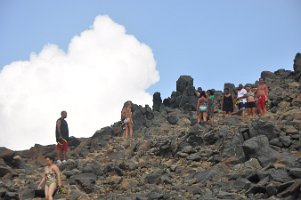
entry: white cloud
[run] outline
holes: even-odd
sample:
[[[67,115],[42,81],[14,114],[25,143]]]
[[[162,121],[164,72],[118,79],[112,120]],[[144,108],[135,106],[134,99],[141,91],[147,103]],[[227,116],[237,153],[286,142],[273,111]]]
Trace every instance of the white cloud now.
[[[125,101],[129,99],[138,104],[152,104],[152,97],[145,90],[160,79],[151,49],[146,45],[140,42],[133,36],[127,34],[125,28],[111,20],[108,16],[97,16],[91,29],[83,31],[79,36],[75,36],[71,41],[67,53],[62,50],[56,45],[50,44],[45,46],[40,53],[31,55],[29,61],[17,61],[5,66],[0,74],[0,146],[16,149],[23,149],[31,147],[36,143],[41,144],[55,144],[55,121],[60,115],[60,111],[65,110],[69,113],[67,119],[69,125],[70,135],[78,137],[90,137],[95,131],[104,126],[109,125],[119,120],[121,107]]]

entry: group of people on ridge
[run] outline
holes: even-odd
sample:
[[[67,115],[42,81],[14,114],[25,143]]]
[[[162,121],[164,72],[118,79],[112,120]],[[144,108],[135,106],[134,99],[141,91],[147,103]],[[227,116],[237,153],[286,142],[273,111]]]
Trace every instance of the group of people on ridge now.
[[[234,111],[236,104],[241,112],[242,119],[245,120],[247,114],[251,118],[255,118],[257,114],[257,110],[259,108],[260,116],[264,116],[266,113],[266,103],[268,100],[268,88],[263,79],[260,77],[258,87],[255,89],[248,85],[245,89],[241,83],[238,89],[236,98],[232,95],[229,88],[225,88],[221,100],[221,108],[224,117],[231,115]],[[197,111],[196,111],[198,123],[205,122],[209,119],[213,121],[214,119],[215,103],[215,99],[213,90],[203,91],[199,87],[197,91],[196,89],[196,94],[198,98],[197,103]]]
[[[224,117],[232,114],[234,110],[235,102],[238,102],[238,107],[242,114],[242,118],[245,119],[245,110],[248,110],[248,116],[252,117],[256,117],[257,108],[258,106],[261,116],[265,116],[266,112],[265,102],[267,101],[268,93],[268,89],[262,78],[260,78],[258,87],[256,91],[248,85],[245,90],[242,84],[239,85],[237,95],[237,99],[233,97],[229,89],[230,88],[225,88],[221,100],[221,108]],[[45,182],[45,196],[47,200],[52,200],[54,193],[62,187],[60,169],[55,163],[53,157],[47,154],[45,157],[47,164],[44,170],[44,174],[38,186],[40,190]],[[57,164],[61,165],[66,163],[69,137],[69,131],[68,124],[65,118],[67,118],[67,112],[62,110],[61,116],[56,122],[56,127],[55,131],[57,146],[56,145],[57,155]],[[197,122],[199,123],[208,121],[208,119],[214,121],[214,117],[216,102],[214,94],[214,90],[203,91],[199,87],[196,91],[197,98]],[[121,120],[123,128],[123,137],[130,138],[130,145],[132,144],[133,138],[132,101],[127,101],[124,105],[121,111]]]

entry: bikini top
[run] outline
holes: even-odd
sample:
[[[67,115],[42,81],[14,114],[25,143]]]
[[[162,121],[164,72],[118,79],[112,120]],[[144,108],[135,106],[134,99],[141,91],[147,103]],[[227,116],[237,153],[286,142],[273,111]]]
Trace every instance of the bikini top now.
[[[249,96],[255,97],[255,94],[251,92],[246,94]]]

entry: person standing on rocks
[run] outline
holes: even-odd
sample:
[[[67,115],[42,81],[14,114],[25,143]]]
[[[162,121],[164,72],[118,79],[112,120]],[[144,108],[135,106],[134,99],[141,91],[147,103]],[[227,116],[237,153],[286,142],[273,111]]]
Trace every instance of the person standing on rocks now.
[[[56,132],[57,150],[57,162],[59,165],[63,163],[64,164],[65,164],[67,159],[67,155],[69,136],[69,131],[68,124],[65,119],[67,117],[67,113],[66,111],[62,111],[61,113],[61,117],[56,121]],[[63,161],[61,161],[61,153],[63,157]]]
[[[251,118],[255,118],[256,114],[256,106],[255,93],[253,91],[251,86],[249,86],[246,88],[247,92],[247,102],[248,116]]]
[[[200,96],[197,101],[197,121],[199,125],[203,119],[204,123],[205,122],[207,121],[208,109],[208,99],[206,95],[205,91],[202,91]]]
[[[196,91],[195,89],[195,94],[197,98],[199,98],[202,92],[202,88],[200,87],[198,87]]]
[[[127,138],[130,133],[130,145],[132,144],[133,134],[133,126],[132,113],[131,109],[132,105],[131,101],[127,101],[124,106],[121,112],[121,119],[123,123],[124,127],[123,137]]]
[[[209,97],[208,102],[208,116],[210,121],[214,121],[215,104],[215,101],[214,90],[212,89],[207,91]]]
[[[256,96],[258,99],[258,107],[260,111],[260,115],[263,116],[267,113],[266,112],[265,102],[268,101],[268,88],[263,79],[261,77],[259,80],[259,84],[257,89]]]
[[[45,156],[46,162],[47,160],[47,165],[45,168],[44,174],[42,179],[39,184],[38,187],[39,191],[42,187],[42,184],[46,183],[45,184],[45,196],[46,200],[52,200],[53,198],[53,196],[57,188],[61,188],[61,177],[59,168],[54,164],[53,165],[54,159],[52,156]]]
[[[239,105],[238,103],[239,110],[241,111],[241,115],[244,122],[245,118],[245,112],[247,100],[247,92],[244,88],[242,84],[239,84],[239,87],[237,95],[237,99],[239,99]]]
[[[234,109],[234,101],[233,97],[230,92],[229,88],[225,88],[224,91],[224,93],[222,97],[221,105],[221,109],[223,112],[223,116],[224,118],[232,114]]]

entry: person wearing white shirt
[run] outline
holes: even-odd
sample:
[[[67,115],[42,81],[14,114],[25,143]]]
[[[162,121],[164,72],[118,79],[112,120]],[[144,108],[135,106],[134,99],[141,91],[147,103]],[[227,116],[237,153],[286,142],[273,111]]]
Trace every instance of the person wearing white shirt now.
[[[247,101],[247,92],[244,88],[242,84],[239,84],[239,85],[237,96],[238,100],[239,98],[240,103],[238,105],[240,111],[241,109],[242,117],[243,121],[245,118],[245,112]]]

